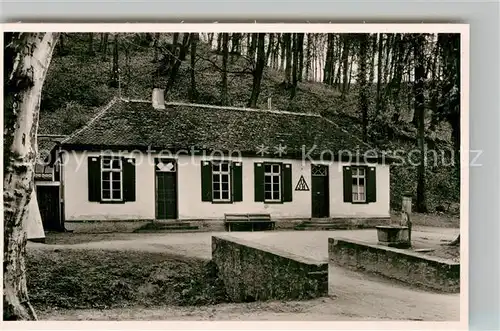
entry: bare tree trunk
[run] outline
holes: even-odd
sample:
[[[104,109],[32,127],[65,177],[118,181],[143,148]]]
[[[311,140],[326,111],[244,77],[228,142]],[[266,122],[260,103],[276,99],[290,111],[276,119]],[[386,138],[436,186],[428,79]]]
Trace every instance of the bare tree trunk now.
[[[325,62],[323,81],[323,83],[327,84],[331,84],[332,79],[331,78],[331,70],[333,59],[333,33],[328,33],[327,36],[327,48]]]
[[[285,48],[286,52],[285,57],[286,57],[285,76],[285,85],[287,88],[291,85],[292,65],[292,47],[291,34],[289,33],[285,33],[283,37],[284,37]]]
[[[4,33],[6,45],[4,57],[5,81],[4,128],[4,223],[3,292],[3,320],[37,320],[36,314],[29,301],[26,280],[25,258],[26,250],[26,233],[22,225],[26,220],[30,198],[34,187],[34,164],[36,159],[37,147],[36,137],[42,88],[58,36],[58,33]]]
[[[237,55],[241,55],[240,45],[241,33],[233,33],[231,37],[232,44],[231,47],[231,53]]]
[[[190,36],[191,44],[190,65],[190,71],[191,85],[190,90],[189,92],[191,101],[194,102],[197,100],[197,93],[195,71],[196,57],[196,53],[197,45],[199,38],[199,34],[197,33],[191,33],[191,38]]]
[[[158,66],[159,56],[159,41],[160,35],[159,33],[155,33],[154,36],[153,46],[154,50],[154,64],[155,62]]]
[[[342,34],[343,43],[342,58],[343,79],[342,95],[346,93],[348,88],[348,73],[349,67],[348,62],[349,56],[348,58],[349,48],[349,42],[348,37],[346,34]]]
[[[222,33],[218,33],[217,38],[217,53],[220,53],[221,52],[222,42],[223,35]]]
[[[383,73],[383,84],[387,84],[389,79],[390,69],[390,61],[392,56],[391,51],[392,40],[395,36],[392,34],[387,34],[386,37],[385,47],[386,51],[385,61]]]
[[[362,120],[363,128],[362,135],[363,141],[367,142],[368,114],[368,85],[366,81],[367,71],[367,52],[369,40],[369,34],[359,34],[360,42],[360,67],[358,75],[358,81],[360,88],[360,106],[362,113]]]
[[[281,43],[280,62],[280,70],[284,70],[285,69],[285,65],[287,41],[287,34],[283,33],[284,34],[281,34]],[[286,82],[286,79],[285,80]]]
[[[113,55],[113,60],[111,77],[109,86],[116,88],[119,86],[119,74],[118,53],[119,55],[118,49],[119,45],[118,44],[118,33],[114,34]]]
[[[279,69],[279,56],[280,46],[282,42],[279,33],[276,33],[276,44],[274,48],[273,55],[273,63],[272,67],[275,69]]]
[[[372,40],[371,60],[370,68],[369,83],[369,84],[371,87],[374,82],[375,76],[375,60],[377,52],[377,40],[378,35],[376,33],[371,36]]]
[[[354,60],[352,56],[351,61],[349,64],[349,69],[348,80],[346,93],[347,92],[350,90],[352,76],[353,68],[353,64]]]
[[[338,90],[342,91],[343,87],[341,83],[342,83],[341,77],[343,70],[343,57],[342,48],[343,36],[339,34],[338,43],[338,56],[339,60],[338,69],[335,79],[335,84]]]
[[[307,34],[307,38],[306,55],[306,60],[305,77],[307,81],[310,80],[310,76],[311,60],[311,54],[312,40],[311,35],[313,34]]]
[[[274,35],[273,33],[269,33],[268,46],[267,51],[265,55],[265,64],[269,66],[270,66],[269,60],[273,49]],[[258,58],[258,55],[257,56]],[[258,62],[258,59],[257,60]]]
[[[383,42],[384,38],[382,33],[379,34],[378,48],[377,69],[377,90],[375,116],[376,118],[379,113],[380,115],[382,105],[381,102],[381,86],[383,78],[382,75],[383,75],[382,71],[383,51]]]
[[[222,64],[222,73],[221,96],[221,103],[223,106],[228,105],[228,83],[227,79],[228,63],[228,54],[229,52],[228,47],[228,43],[229,37],[228,33],[222,33],[222,51],[223,55]]]
[[[89,35],[89,43],[88,54],[92,56],[95,55],[94,46],[93,38],[94,34],[95,33],[91,33],[87,34]]]
[[[249,47],[248,56],[248,57],[253,65],[255,62],[255,56],[256,52],[257,42],[258,36],[257,38],[257,33],[252,33],[251,36],[251,42]]]
[[[297,79],[300,83],[302,81],[304,66],[304,51],[303,47],[304,41],[304,33],[298,33],[297,36],[298,57],[298,66]]]
[[[425,71],[424,60],[425,62],[424,49],[424,38],[422,34],[418,34],[414,36],[415,78],[415,113],[418,118],[418,145],[420,152],[420,161],[417,170],[417,196],[416,207],[417,211],[422,213],[427,212],[425,180],[425,102],[424,89]]]
[[[124,87],[125,94],[126,93],[128,93],[128,91],[130,84],[131,79],[130,62],[130,46],[126,45],[128,46],[123,46],[125,53],[125,67],[126,83]]]
[[[108,41],[109,33],[103,33],[102,38],[102,59],[105,61],[107,61],[108,43]]]
[[[208,33],[208,43],[211,50],[213,45],[213,43],[214,33]]]
[[[298,80],[298,62],[299,64],[298,57],[298,38],[297,33],[292,34],[292,36],[293,40],[292,41],[292,57],[293,61],[292,66],[292,89],[290,97],[292,99],[295,97],[296,93],[297,86]]]
[[[262,77],[266,59],[265,48],[265,33],[258,33],[257,57],[256,66],[253,72],[253,82],[252,91],[250,99],[248,103],[248,107],[253,108],[257,108],[257,103],[261,88]]]
[[[56,49],[57,51],[55,52],[57,56],[63,56],[67,54],[67,51],[65,47],[65,42],[66,34],[64,33],[60,33],[59,38]]]
[[[178,72],[182,62],[186,57],[189,48],[190,42],[190,33],[183,33],[182,43],[177,47],[174,48],[174,51],[177,56],[172,57],[173,63],[171,71],[167,81],[165,91],[165,96],[173,86],[177,77]],[[179,48],[179,52],[177,54],[177,48]],[[175,42],[177,38],[174,37]],[[173,44],[176,45],[177,43]]]

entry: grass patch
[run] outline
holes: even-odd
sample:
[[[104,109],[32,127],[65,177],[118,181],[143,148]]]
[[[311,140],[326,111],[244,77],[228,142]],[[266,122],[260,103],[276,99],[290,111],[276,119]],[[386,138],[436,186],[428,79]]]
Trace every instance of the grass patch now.
[[[213,263],[198,259],[166,254],[129,251],[124,252],[107,250],[47,249],[28,249],[27,264],[28,287],[31,302],[37,309],[58,308],[86,309],[91,308],[98,309],[133,306],[177,305],[181,306],[214,304],[227,301],[223,285],[217,278],[217,270]]]

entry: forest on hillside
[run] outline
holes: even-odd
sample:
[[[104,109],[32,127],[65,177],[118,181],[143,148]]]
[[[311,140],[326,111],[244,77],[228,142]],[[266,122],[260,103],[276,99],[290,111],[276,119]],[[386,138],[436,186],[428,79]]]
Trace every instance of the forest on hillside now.
[[[98,108],[115,96],[133,99],[150,99],[152,87],[164,88],[166,100],[319,113],[335,122],[352,134],[381,150],[400,150],[406,153],[416,150],[414,163],[391,167],[391,208],[399,209],[403,193],[413,193],[417,212],[436,211],[457,212],[460,192],[459,156],[460,142],[460,34],[357,33],[62,33],[59,38],[42,95],[39,133],[69,134],[90,120]],[[439,152],[439,162],[430,162],[425,149]]]

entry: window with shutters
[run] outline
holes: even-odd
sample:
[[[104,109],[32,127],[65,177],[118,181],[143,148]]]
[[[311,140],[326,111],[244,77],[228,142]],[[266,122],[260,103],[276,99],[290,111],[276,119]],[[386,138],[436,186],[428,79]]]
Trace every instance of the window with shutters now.
[[[366,169],[363,167],[352,167],[352,202],[366,202]]]
[[[122,159],[118,157],[101,157],[101,201],[123,201],[123,170]]]
[[[282,188],[281,181],[281,164],[264,164],[264,200],[271,202],[277,201],[281,201],[282,191],[281,193]]]
[[[212,165],[212,201],[219,202],[227,202],[231,201],[231,168],[229,162],[213,162]]]

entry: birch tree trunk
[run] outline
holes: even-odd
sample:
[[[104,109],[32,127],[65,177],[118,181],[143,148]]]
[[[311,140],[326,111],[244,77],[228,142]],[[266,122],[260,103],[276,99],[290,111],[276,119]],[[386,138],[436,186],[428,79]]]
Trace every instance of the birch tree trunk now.
[[[36,314],[29,301],[26,283],[25,263],[26,243],[27,236],[22,226],[28,214],[28,207],[34,184],[34,165],[36,157],[36,137],[42,88],[57,39],[58,33],[5,33],[6,44],[4,64],[6,73],[4,117],[4,163],[4,252],[3,275],[4,279],[3,296],[3,320],[37,320]]]

